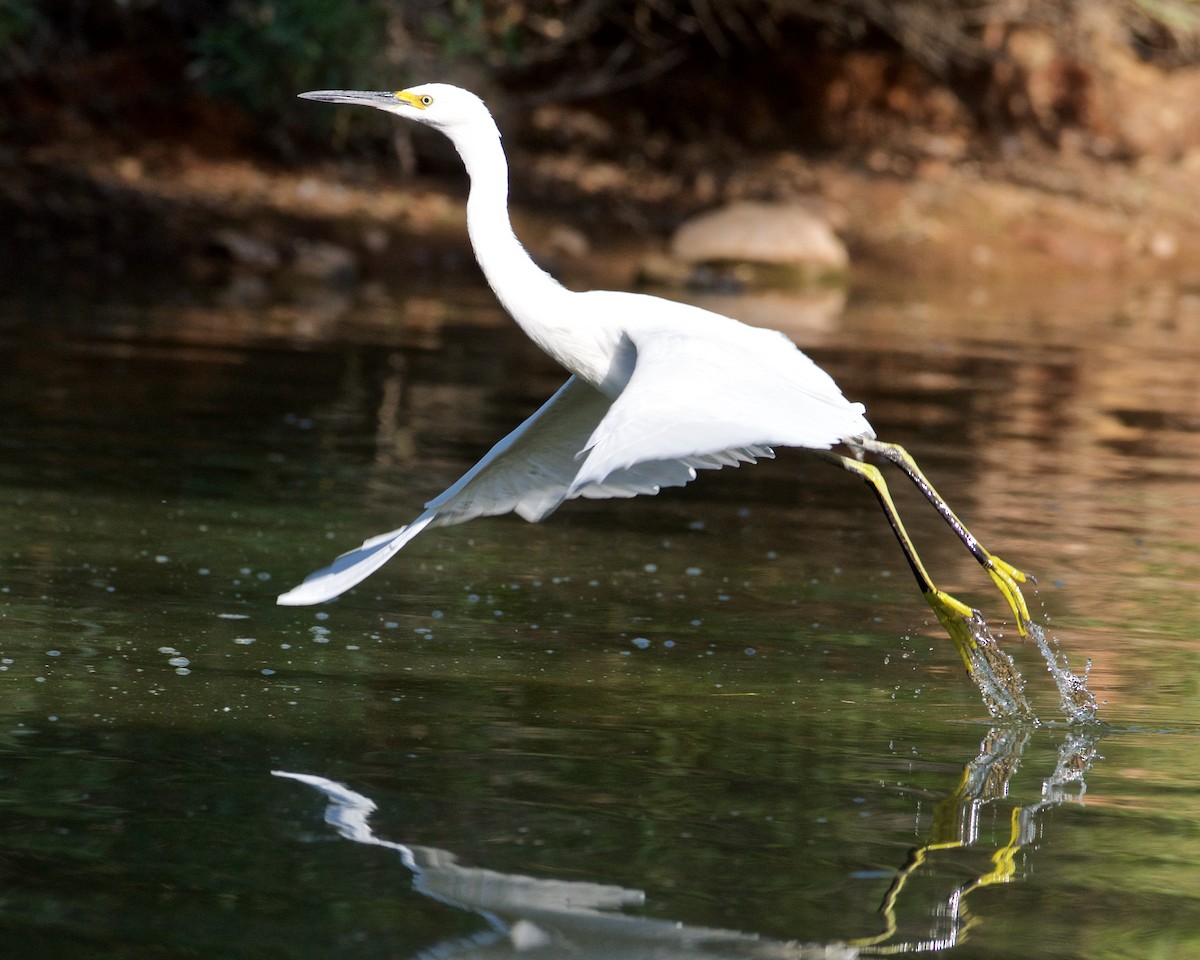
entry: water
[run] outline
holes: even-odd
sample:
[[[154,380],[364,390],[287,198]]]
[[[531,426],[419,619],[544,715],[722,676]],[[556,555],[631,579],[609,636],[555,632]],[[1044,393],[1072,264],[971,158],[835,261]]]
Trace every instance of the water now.
[[[983,543],[1040,581],[1025,593],[1046,644],[1020,642],[1003,599],[938,517],[901,478],[892,491],[938,585],[982,611],[1042,724],[992,724],[956,653],[917,591],[869,490],[801,454],[704,477],[687,489],[632,501],[570,504],[540,526],[505,517],[427,533],[352,595],[324,608],[279,609],[273,597],[339,551],[405,521],[559,384],[562,376],[493,311],[484,291],[428,291],[403,303],[335,301],[320,291],[248,310],[201,291],[141,299],[39,293],[0,300],[0,520],[7,535],[0,550],[0,935],[24,957],[772,956],[858,956],[952,947],[953,957],[1188,957],[1200,954],[1200,914],[1193,895],[1200,811],[1197,625],[1200,297],[1159,285],[1093,301],[1078,295],[1032,305],[979,289],[917,300],[883,291],[854,300],[845,314],[790,329],[868,409],[880,436],[904,443]],[[1045,658],[1064,658],[1100,701],[1101,726],[1067,724]],[[377,805],[353,831],[329,814],[332,790]]]

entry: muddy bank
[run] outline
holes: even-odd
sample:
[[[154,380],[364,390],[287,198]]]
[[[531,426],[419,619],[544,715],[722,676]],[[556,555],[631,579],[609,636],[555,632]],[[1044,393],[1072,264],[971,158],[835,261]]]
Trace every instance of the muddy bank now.
[[[477,76],[501,123],[513,164],[514,217],[520,234],[541,262],[573,284],[632,287],[686,218],[731,202],[806,203],[839,235],[849,253],[852,282],[1002,283],[1030,293],[1055,285],[1116,285],[1151,277],[1200,287],[1200,65],[1146,56],[1146,37],[1120,18],[1121,4],[1082,7],[1070,24],[1005,22],[997,10],[986,26],[964,33],[957,68],[922,61],[932,50],[864,39],[831,43],[802,21],[778,44],[687,60],[668,74],[619,93],[547,101],[531,75],[510,77],[510,86]],[[464,176],[454,154],[439,137],[376,117],[375,138],[335,141],[330,132],[272,150],[280,131],[244,109],[204,97],[190,79],[185,47],[173,58],[147,56],[132,36],[120,47],[26,78],[25,86],[0,83],[8,146],[0,150],[0,262],[11,282],[102,283],[131,279],[169,284],[252,276],[258,283],[375,281],[403,288],[474,271],[463,223]],[[272,108],[291,118],[363,117],[290,99]],[[90,69],[86,96],[66,80]]]
[[[729,176],[722,198],[698,196],[694,183],[578,156],[518,150],[515,155],[514,218],[520,235],[543,263],[572,284],[635,287],[647,256],[665,250],[672,230],[689,215],[729,196],[816,200],[851,253],[851,277],[860,282],[896,275],[910,282],[992,282],[1117,284],[1146,277],[1165,277],[1200,288],[1200,156],[1127,165],[1080,160],[1071,165],[923,163],[907,178],[835,162],[811,162],[780,152],[750,157]],[[202,281],[235,272],[274,278],[298,275],[318,281],[374,280],[404,288],[474,270],[465,234],[463,175],[406,176],[400,170],[318,164],[292,167],[200,156],[179,145],[136,154],[51,145],[20,158],[0,157],[0,216],[7,225],[0,248],[11,281],[53,274],[87,284],[164,272],[181,281]]]

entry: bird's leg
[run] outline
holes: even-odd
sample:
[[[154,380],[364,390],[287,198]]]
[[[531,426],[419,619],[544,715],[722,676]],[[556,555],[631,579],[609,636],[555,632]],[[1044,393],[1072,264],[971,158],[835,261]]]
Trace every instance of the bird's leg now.
[[[903,471],[930,502],[989,575],[1005,597],[1013,611],[1020,636],[1027,636],[1031,619],[1027,605],[1019,586],[1029,580],[1024,573],[988,551],[981,545],[938,493],[919,468],[914,458],[901,445],[869,439],[856,439],[852,446],[889,460]]]
[[[872,488],[905,555],[907,561],[925,598],[954,642],[969,674],[975,673],[976,656],[972,654],[977,645],[971,626],[976,614],[972,609],[935,586],[918,555],[914,545],[906,531],[893,502],[886,481],[876,466],[848,457],[824,451],[814,451],[823,459],[859,477]]]

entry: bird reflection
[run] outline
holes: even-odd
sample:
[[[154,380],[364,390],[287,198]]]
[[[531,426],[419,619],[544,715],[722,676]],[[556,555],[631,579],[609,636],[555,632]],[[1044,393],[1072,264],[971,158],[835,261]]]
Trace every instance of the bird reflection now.
[[[274,775],[300,781],[326,794],[325,820],[348,840],[395,850],[414,877],[413,889],[445,904],[476,913],[489,924],[490,932],[425,950],[421,956],[466,957],[481,959],[560,957],[567,944],[574,960],[630,959],[642,956],[665,960],[695,956],[700,949],[710,958],[788,958],[792,960],[848,960],[862,955],[851,945],[811,945],[765,941],[746,933],[697,927],[619,913],[620,909],[644,904],[644,892],[612,885],[536,878],[459,865],[454,854],[442,849],[401,844],[375,836],[367,821],[377,806],[370,799],[324,777],[273,770]]]
[[[965,901],[975,890],[1021,878],[1020,854],[1035,842],[1043,812],[1062,803],[1082,803],[1086,790],[1085,777],[1096,756],[1097,730],[1069,730],[1060,745],[1057,766],[1043,782],[1040,801],[1027,805],[1014,805],[1007,811],[1011,825],[1007,840],[990,854],[988,870],[919,909],[924,927],[917,936],[905,936],[896,913],[914,877],[943,851],[977,846],[981,843],[980,818],[985,810],[1005,805],[1011,781],[1031,734],[1029,728],[995,727],[983,738],[978,755],[965,765],[956,788],[936,805],[928,839],[911,851],[885,893],[879,910],[883,923],[878,935],[829,943],[767,940],[749,933],[681,924],[622,912],[645,904],[645,892],[612,885],[531,877],[460,865],[453,853],[438,848],[403,844],[376,836],[368,823],[376,803],[341,784],[313,774],[273,771],[274,775],[304,783],[326,796],[325,821],[347,840],[394,850],[414,877],[414,890],[447,905],[475,913],[488,923],[487,932],[440,945],[421,955],[487,959],[561,957],[565,948],[578,960],[656,958],[783,958],[790,960],[835,960],[902,953],[942,951],[960,945],[981,921],[970,912]]]

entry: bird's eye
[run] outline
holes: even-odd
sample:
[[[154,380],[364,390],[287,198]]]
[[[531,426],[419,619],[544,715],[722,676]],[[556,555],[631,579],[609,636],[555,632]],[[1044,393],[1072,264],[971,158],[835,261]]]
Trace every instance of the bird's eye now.
[[[435,99],[430,95],[426,94],[421,96],[419,101],[422,107],[428,107],[432,105]]]

